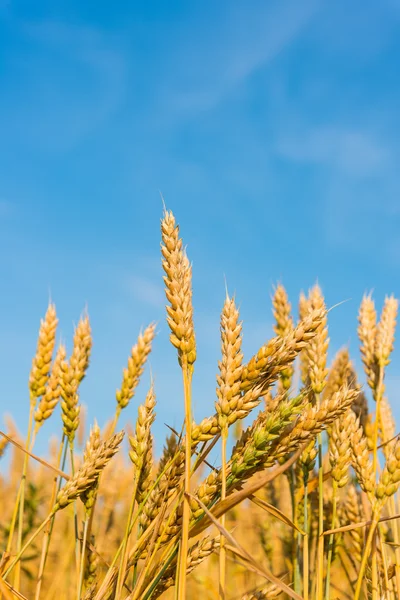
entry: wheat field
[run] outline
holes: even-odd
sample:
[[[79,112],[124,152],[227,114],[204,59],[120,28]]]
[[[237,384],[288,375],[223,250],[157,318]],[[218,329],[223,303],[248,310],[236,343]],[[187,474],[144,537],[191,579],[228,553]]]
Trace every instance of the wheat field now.
[[[0,482],[0,593],[5,599],[84,600],[212,599],[233,600],[288,598],[310,600],[381,598],[391,600],[400,597],[400,512],[398,492],[400,481],[400,443],[385,386],[385,375],[393,349],[398,303],[393,296],[386,297],[379,316],[371,294],[361,299],[357,326],[363,370],[358,373],[345,346],[328,365],[328,308],[319,285],[300,295],[296,318],[283,285],[277,284],[272,294],[275,336],[258,349],[247,363],[242,352],[242,326],[236,300],[227,294],[221,303],[221,356],[216,371],[216,394],[209,406],[209,417],[196,424],[192,416],[192,393],[197,358],[192,296],[192,269],[173,213],[165,210],[161,225],[161,253],[170,339],[182,380],[182,430],[170,430],[161,457],[154,457],[152,426],[157,414],[157,387],[145,369],[153,345],[157,343],[155,324],[149,324],[139,335],[126,363],[115,399],[110,399],[108,424],[101,430],[95,421],[86,427],[80,396],[80,384],[88,372],[93,338],[88,313],[83,314],[75,330],[71,355],[58,340],[56,307],[50,303],[40,326],[36,352],[28,379],[26,408],[27,436],[23,440],[10,419],[0,437],[0,457],[8,450],[9,461]],[[47,456],[36,456],[35,442],[46,419],[52,419],[54,433]],[[137,402],[137,422],[122,428],[119,418],[129,403]],[[145,398],[135,394],[140,380],[147,377],[149,384]],[[219,453],[218,469],[209,463],[210,452]]]

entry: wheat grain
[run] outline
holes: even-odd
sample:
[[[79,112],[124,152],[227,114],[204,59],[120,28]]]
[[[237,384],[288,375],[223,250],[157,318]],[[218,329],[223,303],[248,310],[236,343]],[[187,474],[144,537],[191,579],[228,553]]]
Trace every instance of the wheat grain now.
[[[127,367],[123,371],[123,375],[121,387],[116,393],[117,409],[119,411],[126,407],[134,395],[141,376],[143,373],[146,362],[151,351],[152,345],[155,335],[155,324],[151,323],[143,332],[139,334],[137,342],[132,348]]]
[[[31,400],[33,403],[38,398],[44,394],[50,371],[52,357],[55,345],[56,331],[58,321],[54,304],[50,303],[47,310],[44,320],[41,321],[36,353],[33,361],[29,379],[29,385]]]
[[[35,431],[37,432],[44,422],[46,420],[51,416],[60,398],[61,392],[60,383],[62,374],[61,373],[61,366],[66,357],[66,351],[64,345],[60,343],[52,368],[51,372],[46,384],[44,392],[34,413],[35,425]]]
[[[166,295],[169,302],[167,322],[171,330],[170,341],[177,349],[180,364],[186,363],[191,369],[196,359],[196,345],[193,321],[191,274],[191,267],[182,245],[182,241],[179,237],[179,228],[171,211],[165,211],[161,224],[162,242],[161,250],[163,258],[162,265],[165,272],[164,281],[166,288]]]
[[[242,336],[241,331],[242,327],[239,321],[239,313],[235,305],[235,301],[227,296],[224,305],[221,317],[221,333],[222,359],[219,363],[219,373],[217,377],[217,400],[215,404],[218,420],[219,428],[222,430],[228,427],[230,415],[239,409],[241,398],[241,380],[243,355],[241,351]]]
[[[274,330],[277,336],[283,338],[294,329],[293,319],[291,313],[291,307],[285,288],[280,284],[278,284],[275,290],[272,302],[273,302],[273,312],[276,323],[274,326]],[[293,373],[293,366],[289,366],[282,371],[279,380],[284,390],[290,389]]]
[[[102,471],[118,450],[118,448],[123,439],[124,433],[122,432],[113,436],[109,439],[101,443],[97,449],[89,454],[91,455],[76,472],[74,476],[70,479],[57,495],[56,502],[52,512],[54,512],[65,507],[76,499],[82,496],[96,481]]]
[[[360,308],[358,319],[359,321],[358,334],[361,344],[360,348],[363,362],[368,384],[374,391],[376,387],[378,374],[377,371],[377,367],[375,359],[375,349],[377,329],[377,319],[374,301],[372,299],[371,295],[364,295]]]
[[[326,367],[327,359],[327,351],[329,343],[327,324],[327,315],[325,303],[320,287],[316,285],[310,290],[308,300],[309,306],[309,310],[317,312],[322,316],[321,321],[316,329],[315,334],[311,339],[307,347],[308,373],[311,387],[315,394],[320,394],[323,390],[325,386],[326,378],[328,371]]]

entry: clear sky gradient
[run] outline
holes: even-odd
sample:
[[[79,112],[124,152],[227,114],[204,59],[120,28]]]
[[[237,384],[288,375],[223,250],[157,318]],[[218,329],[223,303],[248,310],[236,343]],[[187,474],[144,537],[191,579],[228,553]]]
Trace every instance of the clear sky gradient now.
[[[195,316],[199,357],[193,386],[196,418],[212,413],[219,346],[219,313],[224,300],[225,281],[241,306],[247,358],[272,334],[271,286],[281,279],[296,306],[299,291],[319,280],[330,306],[348,299],[331,313],[331,355],[346,342],[357,359],[356,315],[363,293],[373,288],[379,309],[386,293],[400,294],[400,157],[399,118],[400,1],[391,0],[320,1],[316,0],[122,1],[116,2],[65,0],[0,0],[0,357],[1,385],[0,413],[12,412],[21,430],[25,432],[28,407],[27,381],[39,324],[50,294],[57,306],[61,334],[70,349],[73,325],[87,304],[95,338],[90,372],[82,387],[82,402],[88,406],[90,420],[97,416],[101,424],[114,413],[115,389],[120,385],[122,368],[141,327],[156,319],[159,331],[151,360],[158,400],[157,449],[161,447],[166,422],[179,428],[182,416],[182,393],[175,351],[168,343],[159,248],[162,207],[160,191],[177,218],[193,265]],[[387,381],[393,404],[398,406],[399,354],[395,353]],[[140,391],[124,417],[133,420],[150,379],[147,369]],[[39,447],[45,449],[48,432],[58,428],[58,414],[40,436]]]

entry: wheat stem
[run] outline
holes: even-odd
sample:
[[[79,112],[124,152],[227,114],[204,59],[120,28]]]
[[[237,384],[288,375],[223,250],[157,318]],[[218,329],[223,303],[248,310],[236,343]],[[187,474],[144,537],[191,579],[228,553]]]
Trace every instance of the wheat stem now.
[[[329,538],[328,547],[327,567],[326,572],[326,581],[325,596],[326,600],[330,600],[330,586],[331,566],[333,553],[334,535],[335,534],[331,534]],[[337,513],[337,490],[338,486],[336,481],[333,482],[332,499],[332,514],[331,529],[335,528]]]
[[[354,600],[359,600],[361,592],[366,567],[370,554],[372,544],[375,534],[379,519],[379,515],[375,510],[372,517],[372,522],[369,530],[367,539],[362,557],[355,590]]]
[[[183,363],[182,367],[183,375],[184,398],[185,414],[185,428],[186,432],[185,439],[185,463],[184,486],[185,494],[190,494],[191,458],[192,453],[191,442],[191,428],[192,424],[191,409],[191,369],[187,364]],[[188,498],[184,495],[183,504],[182,529],[180,558],[178,566],[178,588],[179,600],[186,600],[186,568],[187,560],[190,514],[191,512]]]
[[[25,488],[29,458],[29,454],[26,452],[24,456],[23,470],[21,484],[21,490],[19,504],[18,529],[17,534],[17,555],[21,549],[22,545],[23,524],[24,518],[25,496]],[[25,449],[29,450],[33,424],[33,417],[35,404],[31,399],[30,406],[28,428]],[[13,586],[15,590],[19,591],[20,583],[20,564],[18,563],[15,573]]]
[[[225,600],[226,596],[226,543],[225,536],[221,536],[220,545],[219,568],[219,596],[220,600]],[[221,439],[222,443],[221,448],[222,459],[221,478],[222,476],[221,485],[221,501],[226,498],[226,486],[227,480],[226,463],[227,465],[226,456],[226,450],[228,434],[228,428],[226,425],[221,431]],[[221,526],[225,528],[226,518],[225,514],[220,518]]]

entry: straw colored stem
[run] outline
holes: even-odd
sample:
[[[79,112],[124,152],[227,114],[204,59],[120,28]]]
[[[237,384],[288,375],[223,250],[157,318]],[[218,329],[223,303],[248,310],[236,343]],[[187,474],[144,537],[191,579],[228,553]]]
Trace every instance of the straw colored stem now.
[[[370,553],[377,526],[378,525],[379,515],[374,512],[371,526],[370,527],[361,562],[354,596],[354,600],[359,600],[361,592],[366,567]]]
[[[322,435],[320,432],[317,437],[318,451],[318,536],[317,559],[317,600],[322,600],[323,596],[324,553],[323,555],[324,546],[323,537],[324,522],[323,485],[323,471],[322,448]],[[316,394],[316,404],[319,405],[320,401],[319,394]]]
[[[14,568],[19,562],[22,556],[30,545],[31,545],[36,538],[46,526],[49,522],[55,512],[51,512],[48,516],[42,523],[40,526],[32,535],[24,545],[12,561],[8,567],[2,578],[5,580]]]
[[[42,545],[42,549],[35,593],[35,600],[39,600],[44,571],[48,553],[54,522],[54,516],[53,516],[44,534]],[[64,433],[62,439],[57,460],[57,469],[62,462],[62,469],[64,471],[68,446],[67,445],[67,439]],[[50,511],[55,502],[56,496],[62,484],[61,478],[55,477],[53,483],[50,504]],[[58,486],[56,485],[58,480]]]
[[[83,537],[81,554],[80,571],[78,581],[78,591],[77,600],[80,600],[83,584],[84,578],[85,566],[86,550],[89,521],[88,517],[85,518]]]
[[[192,424],[191,409],[191,373],[187,364],[183,364],[183,379],[184,395],[185,417],[185,427],[186,431],[185,440],[185,469],[184,486],[185,494],[190,494],[191,458],[192,451],[191,448],[191,428]],[[183,507],[182,530],[180,558],[178,566],[178,588],[179,600],[186,600],[186,568],[188,548],[189,527],[190,515],[190,506],[186,495],[183,500]]]
[[[308,514],[308,473],[304,475],[304,529],[306,534],[303,541],[303,596],[304,600],[308,600],[309,590],[309,553]]]
[[[395,573],[396,581],[397,593],[400,594],[400,539],[398,526],[398,522],[396,521],[393,527],[393,536],[395,544],[395,555],[396,559],[395,562]],[[396,514],[395,497],[391,496],[388,501],[389,511],[390,516],[394,516]]]
[[[80,564],[81,562],[80,557],[79,536],[78,525],[77,504],[75,499],[73,503],[74,517],[75,545],[75,558],[76,576],[77,594],[78,600],[80,596]],[[71,473],[73,477],[75,473],[74,458],[74,451],[73,442],[70,442],[69,445],[71,468]]]
[[[122,544],[122,553],[119,570],[115,598],[118,600],[122,591],[127,566],[128,558],[128,552],[127,554],[129,538],[133,527],[131,524],[133,516],[136,499],[137,490],[138,486],[138,479],[139,478],[135,477],[134,487],[132,495],[128,517],[126,527],[124,538]]]
[[[331,534],[329,538],[328,553],[327,561],[326,578],[325,599],[329,600],[330,596],[330,584],[331,566],[333,553],[334,535],[335,534]],[[332,501],[332,516],[331,529],[335,528],[337,512],[337,485],[336,481],[333,482]]]
[[[221,536],[220,544],[219,567],[219,596],[220,600],[225,600],[226,596],[226,541],[224,536]],[[221,486],[221,502],[226,498],[226,482],[227,478],[226,467],[226,450],[228,434],[228,428],[226,425],[221,432],[222,466],[221,473],[222,477]],[[221,526],[225,528],[226,516],[225,514],[220,518]]]
[[[18,531],[17,534],[17,554],[19,553],[22,547],[23,524],[24,518],[25,492],[25,486],[28,466],[29,458],[29,454],[26,452],[24,456],[23,469],[21,484],[21,491],[19,503]],[[31,401],[30,405],[28,429],[26,443],[26,450],[29,450],[32,433],[33,417],[35,405],[33,401]],[[15,573],[14,582],[14,589],[19,591],[20,583],[20,563],[18,563]]]

